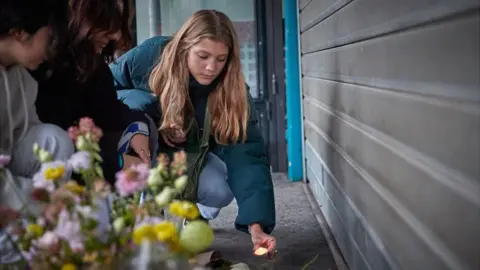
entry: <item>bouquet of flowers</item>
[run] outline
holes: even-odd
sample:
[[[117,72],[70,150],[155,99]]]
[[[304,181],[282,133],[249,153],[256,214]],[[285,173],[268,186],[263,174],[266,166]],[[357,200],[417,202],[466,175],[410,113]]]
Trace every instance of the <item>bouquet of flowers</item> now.
[[[171,163],[167,156],[158,156],[158,166],[151,168],[144,164],[134,165],[117,172],[114,193],[104,178],[100,164],[102,160],[98,143],[103,133],[89,118],[79,120],[79,125],[69,129],[69,133],[75,144],[77,151],[68,161],[52,160],[51,154],[35,145],[32,150],[41,162],[41,169],[33,178],[33,188],[31,198],[39,209],[38,213],[10,223],[8,233],[26,263],[33,269],[109,269],[191,269],[195,267],[195,255],[209,247],[214,239],[213,231],[206,222],[199,220],[199,212],[196,205],[191,202],[176,200],[187,184],[186,167],[186,153],[176,152]],[[81,177],[83,184],[70,179],[71,172]]]

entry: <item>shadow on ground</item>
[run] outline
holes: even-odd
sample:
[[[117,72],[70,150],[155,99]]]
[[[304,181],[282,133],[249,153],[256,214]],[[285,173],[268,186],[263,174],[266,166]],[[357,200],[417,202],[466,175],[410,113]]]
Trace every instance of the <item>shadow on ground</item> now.
[[[283,174],[274,174],[277,221],[277,225],[273,234],[277,238],[278,252],[275,258],[269,261],[252,255],[252,246],[249,235],[236,231],[233,224],[237,213],[237,204],[233,203],[222,211],[217,219],[211,222],[216,234],[216,238],[213,246],[215,250],[221,251],[225,259],[247,263],[253,269],[292,270],[296,269],[333,270],[337,269],[335,263],[324,236],[309,204],[301,183],[290,183]],[[310,262],[307,267],[302,268]]]

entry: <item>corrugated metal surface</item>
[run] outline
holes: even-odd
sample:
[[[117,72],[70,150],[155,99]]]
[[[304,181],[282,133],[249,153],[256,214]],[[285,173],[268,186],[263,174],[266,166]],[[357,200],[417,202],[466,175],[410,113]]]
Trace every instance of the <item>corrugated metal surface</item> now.
[[[302,61],[307,171],[310,186],[326,217],[351,269],[480,269],[480,4],[478,0],[435,1],[431,0],[306,0],[299,1]]]

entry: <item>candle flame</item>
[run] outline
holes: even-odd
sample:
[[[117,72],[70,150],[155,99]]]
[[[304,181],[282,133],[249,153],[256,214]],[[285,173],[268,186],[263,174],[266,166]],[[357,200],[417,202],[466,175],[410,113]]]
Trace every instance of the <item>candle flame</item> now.
[[[257,248],[254,252],[254,255],[258,256],[262,256],[266,254],[268,251],[268,249],[261,247]]]

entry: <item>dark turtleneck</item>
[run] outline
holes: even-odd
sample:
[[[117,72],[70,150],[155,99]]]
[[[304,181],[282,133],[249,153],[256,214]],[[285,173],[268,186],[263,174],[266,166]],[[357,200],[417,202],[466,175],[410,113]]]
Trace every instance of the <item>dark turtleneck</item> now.
[[[195,118],[201,131],[203,131],[204,125],[205,111],[207,106],[207,102],[209,94],[215,90],[218,83],[218,78],[214,80],[211,84],[207,85],[202,85],[196,81],[194,77],[190,74],[189,87],[189,95],[195,111]]]

